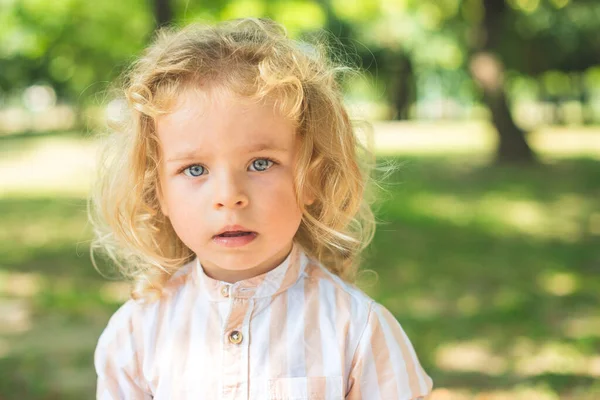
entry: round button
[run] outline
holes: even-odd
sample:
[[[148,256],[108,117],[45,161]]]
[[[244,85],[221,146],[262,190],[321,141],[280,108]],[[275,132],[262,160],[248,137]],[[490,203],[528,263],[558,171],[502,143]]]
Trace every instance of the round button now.
[[[234,344],[239,344],[242,342],[243,338],[243,337],[242,333],[236,330],[233,330],[229,335],[229,341]]]
[[[221,292],[222,296],[227,297],[229,297],[229,290],[228,286],[222,286],[221,288]]]

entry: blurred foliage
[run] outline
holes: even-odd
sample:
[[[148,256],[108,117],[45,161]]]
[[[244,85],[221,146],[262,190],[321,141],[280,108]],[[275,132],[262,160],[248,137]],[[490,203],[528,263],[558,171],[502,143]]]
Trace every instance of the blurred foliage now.
[[[24,88],[35,83],[44,83],[53,86],[60,98],[74,102],[91,97],[106,88],[108,81],[112,80],[145,45],[153,28],[152,15],[146,1],[138,0],[127,2],[127,6],[123,6],[123,2],[112,0],[97,2],[78,0],[45,1],[41,0],[3,0],[0,4],[0,38],[0,88],[6,92]]]
[[[267,16],[283,22],[293,36],[309,35],[324,27],[328,29],[361,60],[364,67],[372,71],[378,80],[388,82],[398,73],[398,57],[406,56],[419,72],[420,79],[432,73],[440,73],[456,83],[443,89],[448,95],[473,96],[466,67],[471,49],[479,41],[477,28],[484,12],[482,0],[353,0],[289,0],[281,1],[261,0],[199,1],[171,1],[175,22],[181,24],[193,21],[212,21],[247,16]],[[139,53],[151,36],[155,23],[150,2],[137,0],[124,3],[114,0],[91,2],[80,0],[1,0],[0,5],[0,89],[8,94],[36,83],[46,83],[54,87],[61,99],[78,102],[95,97]],[[583,71],[600,63],[600,3],[593,0],[508,0],[509,11],[503,21],[503,37],[496,49],[509,69],[521,75],[537,77],[547,71],[555,71],[540,83],[550,82],[550,92],[560,86],[557,72]],[[597,72],[593,82],[598,87]]]

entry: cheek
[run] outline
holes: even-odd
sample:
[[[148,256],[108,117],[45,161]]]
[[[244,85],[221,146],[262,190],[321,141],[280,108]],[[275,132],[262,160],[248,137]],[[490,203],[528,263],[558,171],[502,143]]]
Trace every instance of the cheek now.
[[[297,203],[293,182],[290,174],[282,174],[272,179],[266,179],[256,186],[255,192],[253,198],[254,205],[256,209],[260,209],[262,215],[267,215],[272,223],[283,224],[297,220],[299,221],[301,217],[301,210]]]
[[[186,189],[184,185],[179,184],[175,181],[171,180],[166,182],[163,190],[164,202],[171,212],[177,211],[178,207],[176,206],[179,205],[181,201],[185,201],[186,196],[185,195]]]
[[[191,216],[197,215],[200,210],[204,209],[203,198],[200,194],[198,189],[194,185],[190,185],[180,181],[175,180],[166,184],[163,193],[163,200],[164,206],[167,210],[169,218],[174,226],[179,225],[186,225],[186,221],[189,222]]]
[[[165,189],[164,201],[169,213],[168,218],[175,232],[181,241],[192,250],[197,245],[198,235],[202,230],[203,225],[199,222],[207,219],[204,213],[207,205],[202,202],[202,197],[192,190],[193,186],[171,182]]]
[[[282,170],[268,176],[258,177],[254,185],[254,189],[261,203],[279,203],[286,202],[286,206],[292,199],[294,204],[296,204],[293,179],[292,175],[286,170]]]

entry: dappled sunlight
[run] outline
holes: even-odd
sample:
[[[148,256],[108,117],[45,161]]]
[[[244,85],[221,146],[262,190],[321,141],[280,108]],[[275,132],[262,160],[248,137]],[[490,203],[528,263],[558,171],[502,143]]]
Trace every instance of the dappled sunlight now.
[[[565,336],[575,339],[590,337],[600,337],[600,315],[596,315],[598,311],[597,307],[586,315],[571,315],[562,323]]]
[[[31,308],[28,302],[22,299],[18,299],[0,298],[0,334],[19,334],[28,331],[32,325],[32,317]]]
[[[456,307],[460,314],[464,316],[471,316],[477,313],[481,308],[481,299],[476,296],[472,294],[464,294],[458,298],[456,303]]]
[[[0,270],[0,296],[27,297],[32,297],[36,295],[40,292],[43,282],[42,276],[37,273],[24,273],[12,272]]]
[[[0,136],[6,135],[12,133],[17,134],[28,130],[39,131],[60,131],[73,129],[77,120],[76,110],[71,106],[63,104],[59,104],[42,110],[27,110],[21,107],[16,106],[0,107],[0,120],[3,122],[0,125]]]
[[[106,321],[98,322],[92,320],[82,321],[78,323],[71,322],[67,324],[65,318],[57,315],[50,315],[48,316],[39,317],[29,330],[18,335],[4,335],[4,339],[10,344],[10,347],[5,355],[41,355],[48,357],[59,355],[61,359],[68,360],[69,355],[73,355],[82,352],[89,354],[90,350],[93,350],[97,342],[99,336]]]
[[[580,214],[587,208],[591,208],[590,200],[577,195],[561,194],[557,200],[546,204],[531,200],[511,199],[504,193],[496,193],[484,196],[480,209],[486,217],[496,220],[503,229],[507,228],[517,232],[539,238],[550,239],[556,239],[567,242],[575,242],[583,236],[585,228],[578,220]]]
[[[85,196],[88,192],[95,163],[96,142],[85,138],[54,137],[54,136],[41,138],[28,146],[19,150],[15,149],[7,153],[3,152],[0,161],[0,198],[10,195],[18,195],[25,196],[43,193],[51,193],[55,195],[68,195]]]
[[[461,389],[455,388],[451,389],[447,388],[434,388],[433,392],[428,400],[471,400],[473,396],[471,391],[466,389]]]
[[[480,339],[466,342],[448,343],[441,345],[437,350],[435,357],[436,364],[439,369],[447,371],[470,372],[477,372],[489,375],[495,376],[504,374],[508,368],[508,361],[505,356],[501,356],[493,353],[490,348],[490,344],[488,340]]]
[[[454,154],[485,155],[492,157],[497,141],[497,137],[492,126],[489,121],[481,120],[457,121],[446,120],[442,121],[388,121],[374,122],[373,126],[375,133],[375,147],[377,152],[382,155],[445,155]],[[532,148],[542,157],[560,158],[582,156],[600,159],[600,133],[598,127],[577,127],[543,126],[527,134],[528,141]]]
[[[568,127],[550,126],[539,129],[528,134],[528,141],[532,148],[536,149],[542,156],[551,156],[552,158],[569,157],[576,155],[600,159],[600,141],[597,127],[578,127],[572,126]]]
[[[569,272],[564,272],[550,271],[546,270],[541,272],[538,276],[538,285],[546,292],[555,296],[565,296],[574,293],[578,288],[578,284],[576,274]]]
[[[409,310],[411,315],[418,315],[420,319],[429,320],[440,317],[446,314],[450,314],[465,317],[470,317],[478,313],[482,308],[482,300],[470,293],[466,293],[453,300],[447,298],[439,293],[435,294],[430,293],[426,294],[411,293],[406,296],[395,296],[384,299],[387,307],[393,312],[398,314],[405,313]],[[369,295],[374,295],[370,291]]]
[[[91,237],[91,228],[86,220],[85,202],[81,199],[63,198],[46,198],[26,199],[12,198],[0,199],[1,220],[0,227],[0,270],[18,270],[18,272],[34,271],[58,273],[53,263],[59,262],[64,272],[74,265],[90,269],[88,275],[92,273],[90,262],[80,263],[85,259],[89,260],[89,244]],[[55,260],[58,254],[68,255],[69,263],[62,255],[60,261]]]
[[[600,213],[592,213],[589,218],[589,227],[588,232],[592,235],[596,236],[600,236]]]
[[[521,342],[511,353],[501,355],[494,354],[485,339],[442,345],[436,353],[436,365],[440,370],[470,375],[475,374],[483,374],[495,379],[495,382],[502,382],[504,378],[513,380],[512,376],[521,378],[521,383],[516,383],[507,388],[481,389],[475,388],[471,385],[460,384],[450,387],[435,387],[430,400],[525,400],[592,399],[596,399],[594,393],[583,386],[572,386],[569,396],[565,391],[561,394],[546,381],[536,381],[537,377],[547,374],[555,374],[569,376],[587,376],[594,380],[599,376],[600,356],[586,356],[579,352],[573,350],[572,346],[560,343],[552,343],[540,346],[539,350],[533,350],[532,346],[525,348]]]
[[[520,337],[515,340],[511,353],[514,364],[514,373],[521,376],[532,376],[550,373],[559,374],[574,374],[595,377],[600,377],[600,356],[586,354],[581,350],[577,348],[574,344],[562,342],[557,340],[551,340],[541,343],[533,339],[524,337]]]
[[[101,297],[105,302],[110,303],[122,303],[128,300],[130,296],[130,285],[126,282],[110,282],[102,285],[100,289],[100,293]]]
[[[410,204],[413,209],[417,210],[421,213],[439,218],[442,218],[459,226],[466,225],[473,219],[473,209],[467,202],[455,195],[418,193],[411,197]]]
[[[475,391],[470,388],[444,388],[434,389],[430,400],[559,400],[560,398],[558,394],[550,388],[542,384],[535,385],[519,385],[513,389],[503,390],[489,390]],[[587,397],[582,397],[582,399],[587,399]]]
[[[409,202],[411,209],[421,214],[445,220],[457,226],[463,226],[473,223],[478,223],[482,225],[486,222],[492,222],[485,225],[492,235],[505,236],[516,233],[528,235],[536,238],[560,240],[566,242],[574,242],[579,240],[590,230],[583,219],[586,210],[592,210],[592,200],[575,194],[561,194],[556,200],[546,203],[538,201],[518,198],[511,198],[510,194],[503,192],[493,192],[487,193],[480,197],[462,197],[458,195],[421,192],[410,197]],[[591,221],[590,226],[596,228]]]
[[[87,224],[79,219],[74,219],[56,218],[51,217],[42,221],[22,219],[19,221],[6,221],[0,228],[0,240],[10,240],[15,245],[25,245],[28,247],[45,247],[58,242],[69,243],[75,248],[78,242],[90,239],[90,233],[85,231]],[[85,210],[80,212],[85,215]]]
[[[394,306],[395,300],[393,297],[387,302],[391,310],[396,309],[398,310],[407,309],[415,315],[419,315],[421,318],[428,319],[432,319],[440,316],[445,310],[447,306],[444,302],[429,295],[420,296],[414,295],[404,299],[407,304],[403,307]]]
[[[416,154],[420,155],[437,154],[488,154],[493,152],[493,148],[497,140],[490,124],[484,121],[470,121],[466,122],[446,121],[442,124],[438,122],[416,121],[392,121],[373,123],[375,133],[375,147],[378,153],[383,155],[398,154]]]
[[[544,217],[545,211],[543,206],[537,202],[528,200],[518,199],[507,199],[506,193],[497,192],[485,193],[477,204],[479,212],[480,209],[486,218],[494,218],[504,226],[512,228],[517,231],[534,235],[538,235],[543,231],[542,226],[544,223]]]
[[[467,341],[444,343],[437,348],[434,359],[437,368],[443,371],[467,373],[478,373],[491,376],[512,375],[520,377],[528,377],[546,374],[568,374],[596,378],[600,377],[600,355],[587,354],[573,344],[554,340],[541,342],[525,337],[520,337],[515,339],[513,346],[499,354],[494,350],[490,339],[480,338]]]

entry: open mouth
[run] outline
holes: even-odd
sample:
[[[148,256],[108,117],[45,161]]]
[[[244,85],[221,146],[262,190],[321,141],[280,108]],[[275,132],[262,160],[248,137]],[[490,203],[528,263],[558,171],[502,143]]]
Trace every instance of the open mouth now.
[[[258,235],[256,232],[250,231],[232,230],[230,231],[226,231],[217,235],[213,236],[213,241],[217,244],[226,247],[239,247],[244,246],[252,242]]]
[[[214,236],[216,237],[239,237],[251,235],[255,234],[255,232],[247,231],[230,231],[217,235]]]

